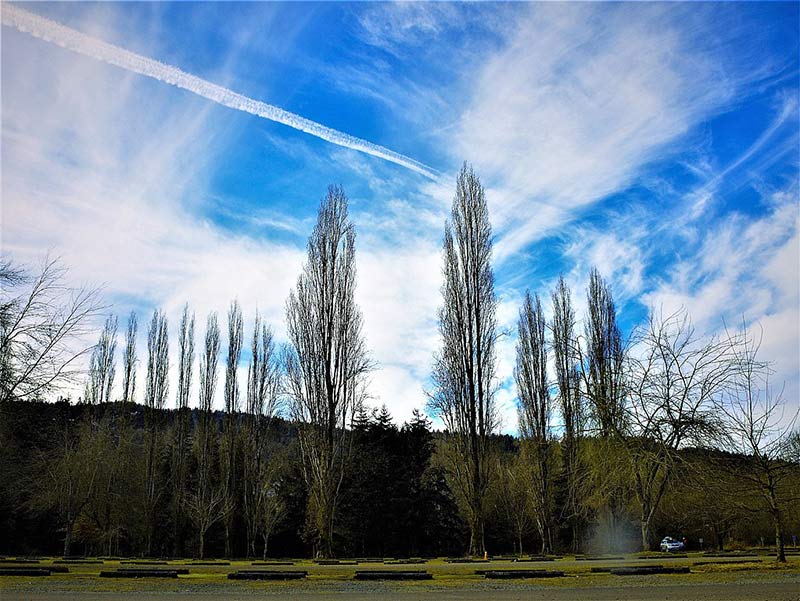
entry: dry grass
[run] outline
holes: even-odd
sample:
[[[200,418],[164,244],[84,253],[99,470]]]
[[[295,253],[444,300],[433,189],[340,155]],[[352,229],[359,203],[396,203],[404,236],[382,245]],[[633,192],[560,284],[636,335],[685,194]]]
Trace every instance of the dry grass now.
[[[443,591],[463,588],[492,590],[624,586],[646,586],[650,583],[700,584],[769,581],[800,578],[800,556],[790,557],[787,564],[779,564],[769,557],[761,557],[759,563],[740,563],[735,558],[695,567],[694,562],[710,560],[698,554],[689,554],[688,558],[669,558],[643,561],[641,556],[632,555],[621,561],[607,561],[579,562],[569,555],[553,562],[516,564],[509,561],[500,561],[489,564],[450,564],[439,558],[413,567],[433,573],[433,581],[361,582],[352,580],[356,569],[405,570],[409,566],[374,564],[320,566],[308,560],[294,560],[296,565],[279,568],[306,570],[309,578],[299,581],[229,581],[226,574],[241,569],[273,569],[267,566],[252,566],[250,561],[232,561],[230,565],[192,566],[188,559],[150,568],[188,567],[191,573],[174,579],[102,579],[98,577],[99,571],[136,566],[108,560],[101,564],[68,564],[69,573],[55,573],[46,578],[0,577],[0,591],[77,593],[100,592],[146,592],[249,593],[268,592],[281,594],[301,591],[338,592],[382,592]],[[692,566],[692,574],[654,575],[624,578],[605,573],[590,573],[592,567],[635,565],[659,565]],[[487,581],[483,576],[475,574],[475,569],[557,569],[565,572],[565,576],[545,580],[513,580],[500,583]],[[38,567],[48,567],[56,558],[42,559]]]

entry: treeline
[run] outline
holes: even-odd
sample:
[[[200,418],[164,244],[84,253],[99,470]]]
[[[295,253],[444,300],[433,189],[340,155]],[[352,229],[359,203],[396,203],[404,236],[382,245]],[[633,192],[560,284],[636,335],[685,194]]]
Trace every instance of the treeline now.
[[[562,277],[545,300],[527,291],[519,311],[514,379],[519,407],[519,437],[498,435],[497,327],[491,231],[484,188],[466,164],[459,173],[451,214],[444,231],[442,305],[439,311],[440,350],[434,355],[427,410],[446,426],[435,433],[422,413],[398,428],[387,411],[368,409],[368,376],[375,368],[364,339],[362,315],[354,299],[356,282],[355,235],[343,189],[330,187],[307,245],[307,260],[286,304],[287,344],[276,346],[271,329],[256,313],[247,340],[241,306],[232,301],[222,328],[217,313],[209,314],[197,345],[194,313],[185,305],[177,330],[177,380],[170,389],[170,330],[165,314],[156,308],[146,327],[146,355],[137,350],[138,318],[130,314],[119,342],[117,316],[108,316],[96,344],[82,345],[95,318],[107,312],[94,288],[66,288],[58,262],[48,260],[34,276],[5,259],[0,266],[3,296],[0,306],[0,430],[4,449],[2,497],[6,550],[52,550],[57,532],[68,556],[76,543],[90,553],[151,555],[360,555],[391,556],[561,551],[654,549],[662,535],[687,535],[721,544],[735,534],[748,540],[769,532],[781,561],[789,529],[797,530],[800,443],[790,405],[769,386],[770,366],[758,358],[758,344],[746,327],[709,336],[696,332],[684,311],[667,316],[653,310],[647,322],[623,337],[611,288],[595,269],[588,276],[585,314],[577,317],[569,283]],[[77,404],[38,405],[78,382],[84,385]]]
[[[281,418],[261,422],[264,437],[270,441],[262,456],[256,512],[247,506],[249,461],[246,417],[241,415],[231,424],[237,434],[225,436],[226,419],[223,412],[158,410],[152,414],[142,405],[118,402],[97,405],[14,401],[0,404],[3,479],[0,485],[0,552],[10,554],[65,554],[175,556],[279,556],[308,556],[315,538],[306,525],[307,490],[302,473],[296,427]],[[451,555],[463,553],[464,526],[440,471],[431,461],[435,440],[428,421],[418,413],[409,423],[397,428],[385,410],[359,414],[352,430],[353,461],[343,486],[341,517],[336,529],[335,548],[338,554],[369,556]],[[207,505],[200,505],[204,471],[201,446],[195,442],[182,468],[176,458],[181,436],[200,441],[204,425],[213,432],[209,448],[215,449],[212,469],[214,490]],[[232,480],[241,483],[232,490],[232,506],[224,505],[223,480],[226,440],[234,439],[236,468]],[[157,420],[155,482],[150,482],[148,449],[151,419]],[[152,494],[158,499],[153,509],[149,502]]]
[[[0,554],[146,556],[145,406],[120,402],[97,405],[16,401],[0,404],[0,472]],[[435,450],[442,446],[444,434],[431,431],[429,421],[419,414],[398,428],[385,409],[360,414],[353,431],[353,461],[345,481],[334,546],[337,555],[355,557],[401,557],[460,556],[466,551],[470,536]],[[656,518],[654,528],[665,535],[688,537],[691,547],[722,548],[769,544],[773,526],[767,513],[749,511],[762,507],[758,498],[746,494],[736,479],[716,466],[723,461],[742,461],[732,456],[689,449],[682,454],[686,465]],[[230,549],[234,557],[301,557],[310,555],[314,548],[305,523],[307,493],[301,471],[296,427],[281,418],[274,418],[265,433],[270,438],[270,505],[265,508],[250,550],[242,500],[235,509]],[[499,477],[492,489],[487,522],[487,547],[492,554],[539,553],[542,542],[535,525],[536,511],[529,488],[530,476],[518,441],[505,435],[494,438]],[[162,430],[158,488],[162,491],[155,515],[157,527],[150,543],[152,556],[201,556],[201,533],[194,514],[173,512],[175,490],[170,459],[181,417],[177,409],[164,409],[159,419]],[[628,494],[616,536],[605,523],[588,521],[579,552],[628,551],[638,548],[635,500]],[[570,522],[560,515],[565,508],[563,474],[556,474],[554,550],[570,552],[573,540]],[[225,557],[225,529],[219,518],[204,534],[203,553],[206,557]],[[185,496],[197,487],[197,462],[192,458],[187,465]],[[787,506],[787,533],[800,532],[798,505]],[[216,411],[211,417],[217,446],[221,445],[224,414]],[[191,409],[187,416],[189,438],[193,437],[201,422],[200,410]],[[603,498],[588,491],[585,510],[588,515],[603,507]],[[587,455],[599,449],[589,440],[586,445]],[[555,456],[561,457],[561,443],[556,443]]]

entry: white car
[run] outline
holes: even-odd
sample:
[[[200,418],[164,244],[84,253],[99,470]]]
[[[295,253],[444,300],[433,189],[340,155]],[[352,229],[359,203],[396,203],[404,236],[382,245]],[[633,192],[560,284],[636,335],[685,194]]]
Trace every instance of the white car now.
[[[683,542],[679,540],[676,540],[670,537],[665,537],[660,544],[660,548],[662,552],[676,552],[683,551],[685,547]]]

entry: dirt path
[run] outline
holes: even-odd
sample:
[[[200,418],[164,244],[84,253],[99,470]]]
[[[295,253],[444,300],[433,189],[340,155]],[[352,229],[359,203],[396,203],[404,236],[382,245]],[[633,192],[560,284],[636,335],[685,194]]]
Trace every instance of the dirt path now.
[[[494,601],[582,601],[587,599],[602,601],[800,601],[800,580],[784,582],[758,583],[724,583],[689,585],[685,584],[631,585],[599,587],[552,588],[548,587],[502,586],[460,587],[454,590],[421,591],[405,590],[378,590],[371,588],[359,591],[345,586],[342,590],[314,591],[223,591],[212,593],[190,592],[116,592],[102,593],[86,592],[79,595],[81,601],[138,601],[144,599],[156,599],[170,601],[252,601],[256,598],[288,599],[295,601],[391,601],[399,598],[417,601],[430,599],[435,601],[452,600],[476,601],[490,599]],[[1,601],[65,601],[75,598],[75,592],[0,591]]]

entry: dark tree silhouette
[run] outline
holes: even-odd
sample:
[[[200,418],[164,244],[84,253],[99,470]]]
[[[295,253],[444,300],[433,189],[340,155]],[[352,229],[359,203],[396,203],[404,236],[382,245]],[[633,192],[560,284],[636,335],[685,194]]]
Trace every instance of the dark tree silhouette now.
[[[307,513],[308,525],[313,535],[315,554],[330,557],[333,553],[333,531],[337,503],[349,453],[347,427],[365,396],[365,377],[371,366],[362,333],[362,317],[354,299],[356,283],[355,231],[349,219],[347,198],[342,188],[331,186],[319,209],[318,220],[307,246],[307,262],[287,302],[286,315],[290,348],[286,356],[287,389],[293,418],[298,422],[303,471],[309,495]]]
[[[578,552],[581,546],[581,529],[586,516],[582,496],[583,489],[582,484],[584,468],[581,458],[580,446],[584,431],[584,409],[581,389],[580,360],[575,329],[575,317],[570,291],[562,275],[551,295],[553,308],[553,315],[551,325],[555,373],[557,386],[557,401],[563,421],[562,455],[564,487],[566,495],[561,507],[560,518],[568,522],[571,529],[571,551]]]
[[[531,462],[534,505],[537,525],[542,542],[542,553],[550,553],[553,549],[552,514],[553,510],[552,490],[553,452],[551,436],[549,430],[552,411],[552,403],[547,374],[546,322],[539,297],[532,298],[527,290],[519,315],[516,363],[514,373],[519,399],[519,414],[520,434]]]
[[[145,503],[144,501],[146,550],[148,556],[152,554],[154,533],[156,521],[156,513],[163,491],[163,484],[159,476],[161,464],[161,445],[159,435],[159,418],[166,401],[168,390],[169,355],[168,340],[168,326],[166,316],[159,310],[155,310],[148,331],[148,358],[145,394],[146,418],[148,423],[147,434],[147,448],[145,466]]]
[[[92,322],[105,308],[99,300],[99,288],[91,287],[71,288],[64,283],[67,271],[57,260],[46,257],[38,273],[30,275],[23,269],[15,266],[5,257],[0,264],[0,363],[0,402],[16,399],[40,400],[49,394],[59,392],[62,386],[77,382],[85,373],[80,359],[95,347],[83,344],[82,339],[93,332]]]
[[[123,353],[123,381],[122,385],[123,389],[122,402],[127,403],[134,401],[136,384],[136,372],[137,356],[136,349],[137,323],[137,317],[135,312],[131,311],[129,316],[126,330],[125,345]]]
[[[117,340],[117,316],[111,315],[106,320],[98,342],[93,349],[90,359],[88,378],[85,388],[84,402],[91,404],[106,403],[111,402],[111,396],[115,375],[115,356]]]
[[[177,414],[173,428],[171,461],[172,507],[173,542],[173,555],[179,555],[181,551],[181,542],[185,519],[182,511],[186,492],[189,419],[189,401],[193,374],[194,352],[194,332],[195,320],[194,313],[190,314],[188,302],[184,307],[179,328],[179,348],[178,387],[176,400]]]
[[[443,305],[439,312],[439,329],[443,345],[435,358],[432,377],[434,386],[429,402],[430,411],[442,419],[450,433],[451,458],[449,475],[461,499],[470,528],[469,554],[484,554],[487,493],[491,482],[493,465],[489,458],[489,441],[498,421],[494,405],[495,345],[497,334],[495,311],[494,274],[491,266],[492,236],[484,190],[474,171],[465,164],[459,174],[450,219],[445,227],[444,244],[444,264]]]

